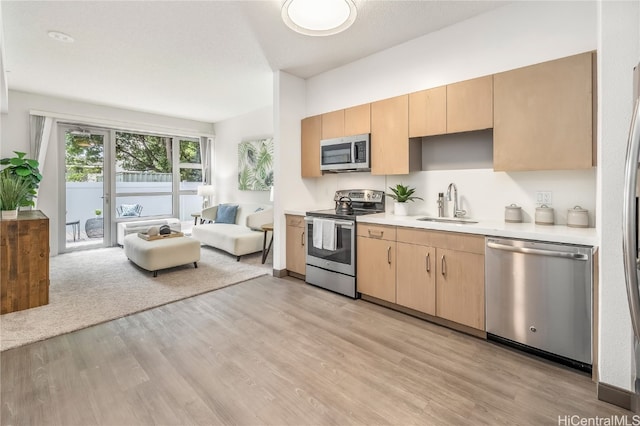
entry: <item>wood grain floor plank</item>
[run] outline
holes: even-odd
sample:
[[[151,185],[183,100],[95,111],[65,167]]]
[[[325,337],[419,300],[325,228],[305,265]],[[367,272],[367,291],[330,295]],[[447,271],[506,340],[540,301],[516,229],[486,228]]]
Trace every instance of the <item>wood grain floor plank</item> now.
[[[358,425],[381,424],[422,425],[474,424],[481,425],[517,424],[522,425],[557,424],[558,416],[575,415],[586,417],[632,414],[598,400],[589,376],[478,338],[472,337],[360,300],[355,301],[288,278],[261,277],[243,283],[139,313],[76,332],[0,353],[1,405],[1,424],[58,425],[205,425],[216,424],[259,425]]]

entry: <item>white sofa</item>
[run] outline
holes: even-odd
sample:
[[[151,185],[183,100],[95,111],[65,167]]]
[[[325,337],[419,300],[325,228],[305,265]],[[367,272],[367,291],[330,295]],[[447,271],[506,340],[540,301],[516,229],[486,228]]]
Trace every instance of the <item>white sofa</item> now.
[[[194,226],[192,230],[192,237],[202,243],[222,250],[236,256],[239,262],[240,256],[261,251],[262,249],[264,232],[260,229],[262,225],[273,223],[273,209],[272,205],[238,203],[238,207],[235,224],[215,223],[204,223]],[[218,205],[203,210],[200,217],[204,221],[215,221]]]
[[[154,219],[119,222],[117,225],[117,244],[123,247],[125,236],[132,233],[145,232],[147,231],[149,227],[154,226],[169,225],[172,230],[177,231],[181,231],[181,224],[179,219],[175,218],[166,218],[164,219]]]

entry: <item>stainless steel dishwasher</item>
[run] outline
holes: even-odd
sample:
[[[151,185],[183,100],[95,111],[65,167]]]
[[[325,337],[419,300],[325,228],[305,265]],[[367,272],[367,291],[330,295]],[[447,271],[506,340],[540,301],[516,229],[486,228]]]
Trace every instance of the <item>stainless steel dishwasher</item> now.
[[[497,340],[587,371],[591,371],[592,357],[592,247],[575,245],[487,237],[486,241],[485,262],[486,306],[486,329],[489,339]]]

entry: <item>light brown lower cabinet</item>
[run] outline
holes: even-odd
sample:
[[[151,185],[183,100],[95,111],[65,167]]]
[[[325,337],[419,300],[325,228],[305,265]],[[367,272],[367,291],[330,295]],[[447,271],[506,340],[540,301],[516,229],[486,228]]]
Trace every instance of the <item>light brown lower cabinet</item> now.
[[[394,303],[396,302],[396,246],[395,227],[363,224],[357,224],[357,282],[358,292],[383,300]]]
[[[428,246],[410,244],[402,242],[397,242],[397,271],[396,294],[397,304],[431,315],[436,315],[436,249]]]
[[[438,269],[436,281],[436,316],[480,330],[485,330],[485,304],[484,281],[484,255],[443,249],[437,248],[437,265]]]
[[[376,239],[359,234],[358,241],[358,292],[421,312],[479,330],[485,330],[484,255],[484,237],[472,235],[397,227],[395,242],[380,238]]]
[[[288,271],[302,276],[306,275],[306,240],[304,216],[295,215],[285,215],[286,219],[286,266]]]

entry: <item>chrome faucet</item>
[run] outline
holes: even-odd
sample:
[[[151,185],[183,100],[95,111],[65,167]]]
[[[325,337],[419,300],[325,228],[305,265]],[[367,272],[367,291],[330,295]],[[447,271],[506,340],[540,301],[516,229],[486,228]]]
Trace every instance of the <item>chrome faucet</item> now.
[[[453,189],[453,199],[454,203],[453,208],[453,214],[455,218],[459,218],[465,216],[463,215],[467,215],[465,210],[458,209],[458,197],[457,188],[455,184],[456,183],[450,183],[447,190],[447,200],[450,201],[452,200],[451,191],[452,187]]]

